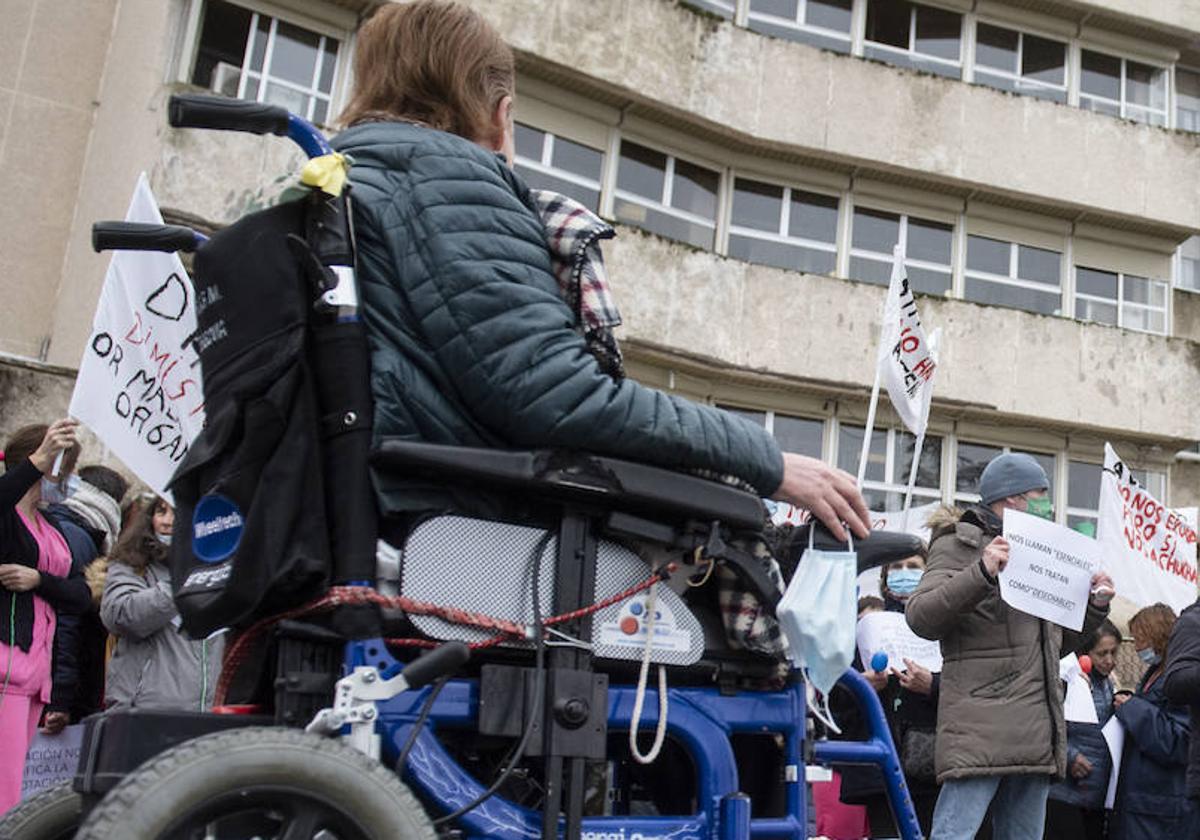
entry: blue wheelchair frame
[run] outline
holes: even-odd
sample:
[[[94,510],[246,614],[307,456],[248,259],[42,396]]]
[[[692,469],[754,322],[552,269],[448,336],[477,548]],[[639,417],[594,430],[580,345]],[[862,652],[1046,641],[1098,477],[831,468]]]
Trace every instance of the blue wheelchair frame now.
[[[699,813],[679,816],[621,816],[585,817],[582,824],[583,839],[607,837],[629,840],[668,837],[677,840],[776,838],[802,840],[808,836],[805,735],[806,709],[804,686],[798,683],[784,690],[723,695],[715,688],[684,687],[669,689],[668,733],[687,749],[695,764]],[[437,739],[436,730],[476,730],[479,711],[479,682],[460,678],[446,683],[431,708],[425,730],[418,735],[405,763],[405,777],[426,803],[447,814],[474,800],[486,787],[464,770]],[[810,755],[814,763],[870,764],[880,768],[902,839],[918,840],[922,837],[890,731],[876,692],[859,673],[849,669],[839,681],[863,710],[870,734],[866,741],[816,741]],[[787,812],[785,816],[752,819],[749,798],[741,792],[730,737],[733,733],[769,733],[783,736]],[[513,804],[495,795],[457,820],[467,836],[514,840],[542,838],[542,813]],[[381,760],[394,767],[432,687],[406,692],[379,704],[378,729],[382,737]],[[348,643],[346,653],[346,668],[373,664],[385,679],[400,672],[404,665],[391,657],[381,639]],[[628,731],[636,692],[632,685],[609,685],[607,722],[610,730]],[[649,689],[642,723],[649,728],[657,722],[657,692]]]

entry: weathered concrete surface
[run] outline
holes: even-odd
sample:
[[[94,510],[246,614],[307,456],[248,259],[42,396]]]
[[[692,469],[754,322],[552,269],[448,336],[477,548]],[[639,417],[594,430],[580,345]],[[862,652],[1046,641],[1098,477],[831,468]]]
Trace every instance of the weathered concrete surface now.
[[[5,305],[0,306],[0,350],[37,358],[51,330],[64,254],[84,162],[85,149],[106,54],[116,0],[8,0],[0,5],[4,21],[0,26],[0,177],[4,179],[6,198],[0,205],[0,287]]]
[[[873,377],[872,361],[885,289],[878,286],[751,265],[682,246],[624,226],[605,252],[628,336],[713,358],[730,365],[870,387]],[[1165,438],[1197,438],[1195,414],[1182,408],[1189,394],[1200,392],[1200,346],[1192,342],[962,301],[921,297],[921,315],[928,328],[943,327],[944,340],[936,394],[945,399],[994,406],[999,414],[1041,418],[1051,423],[1130,432]]]
[[[976,187],[1058,205],[1146,219],[1173,226],[1194,227],[1200,215],[1200,190],[1181,186],[1180,173],[1192,171],[1200,160],[1200,139],[1193,135],[1133,124],[1069,107],[883,65],[757,34],[695,13],[665,0],[470,0],[516,48],[600,80],[633,101],[656,102],[766,142],[785,145],[840,161],[941,179],[957,187]]]

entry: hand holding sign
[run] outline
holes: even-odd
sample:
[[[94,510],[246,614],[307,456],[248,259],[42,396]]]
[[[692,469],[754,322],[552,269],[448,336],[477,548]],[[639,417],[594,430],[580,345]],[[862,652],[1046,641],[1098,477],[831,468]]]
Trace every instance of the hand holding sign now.
[[[62,452],[76,445],[78,421],[68,418],[63,418],[53,422],[49,427],[42,441],[34,452],[28,458],[39,471],[46,475],[54,464],[59,461]]]
[[[997,536],[985,547],[982,560],[990,576],[995,577],[1006,568],[1009,558],[1009,543],[1001,536]]]

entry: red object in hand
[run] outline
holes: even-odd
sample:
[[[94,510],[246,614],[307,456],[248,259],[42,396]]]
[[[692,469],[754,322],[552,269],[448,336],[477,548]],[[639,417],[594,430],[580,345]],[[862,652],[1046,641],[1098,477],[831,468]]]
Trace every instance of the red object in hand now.
[[[1092,669],[1092,661],[1088,655],[1085,654],[1078,657],[1079,665],[1082,673],[1090,675]]]

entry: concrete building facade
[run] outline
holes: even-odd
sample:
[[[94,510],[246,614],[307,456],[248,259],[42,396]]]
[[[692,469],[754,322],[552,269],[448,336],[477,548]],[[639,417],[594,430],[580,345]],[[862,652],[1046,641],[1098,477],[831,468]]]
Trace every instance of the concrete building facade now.
[[[918,472],[918,501],[969,501],[982,464],[1000,450],[1030,451],[1051,474],[1060,522],[1077,526],[1096,518],[1103,444],[1109,440],[1171,506],[1200,505],[1200,426],[1190,406],[1200,386],[1200,4],[1197,0],[588,0],[468,0],[498,28],[518,53],[518,170],[533,184],[569,192],[617,223],[619,235],[606,252],[622,313],[631,374],[648,384],[748,413],[786,446],[853,469],[859,456],[891,248],[903,242],[923,321],[945,334],[929,434]],[[0,171],[16,190],[0,213],[0,353],[0,432],[31,416],[60,414],[85,341],[107,261],[88,247],[92,220],[122,217],[138,173],[145,170],[166,216],[217,227],[267,202],[295,172],[296,156],[284,141],[170,130],[163,111],[170,92],[209,90],[284,104],[326,124],[345,100],[355,27],[376,1],[340,0],[12,0],[0,50]],[[898,505],[914,443],[883,401],[865,485],[873,509]],[[40,377],[37,397],[21,390]]]

